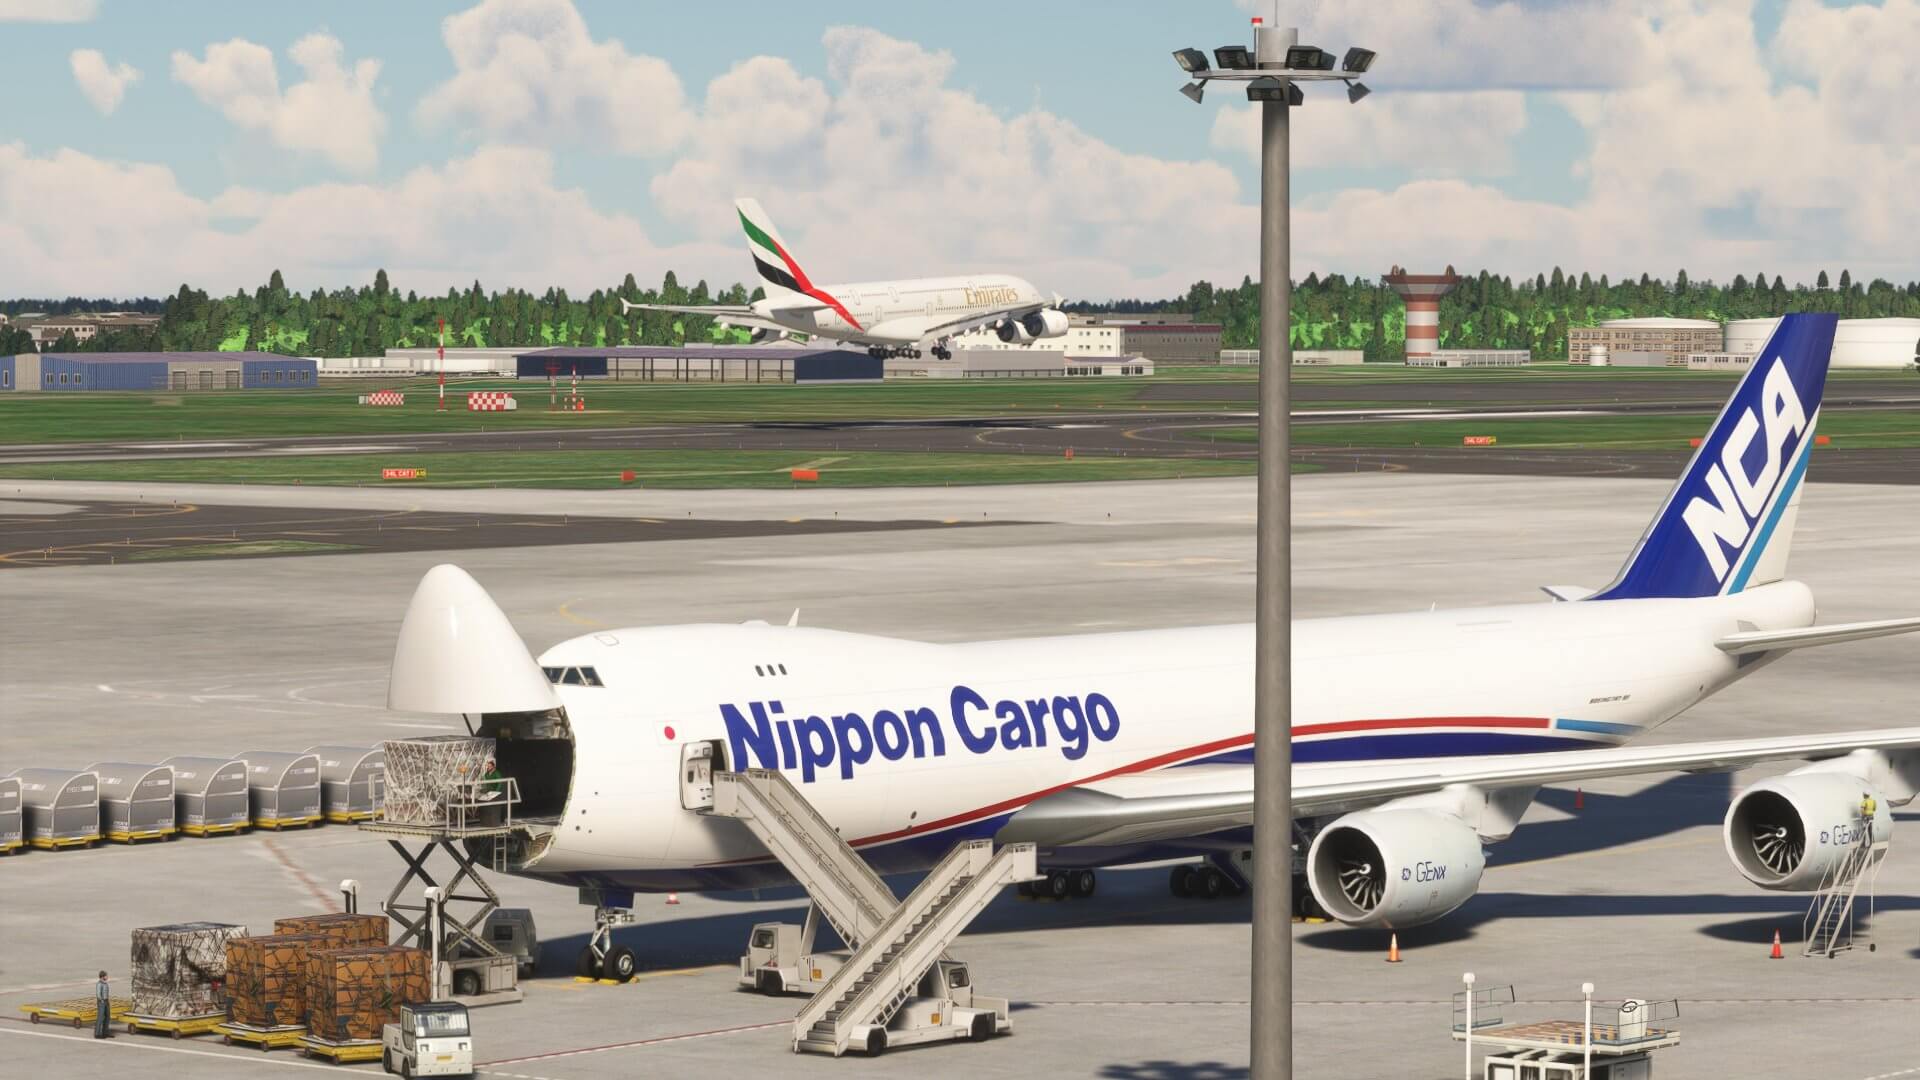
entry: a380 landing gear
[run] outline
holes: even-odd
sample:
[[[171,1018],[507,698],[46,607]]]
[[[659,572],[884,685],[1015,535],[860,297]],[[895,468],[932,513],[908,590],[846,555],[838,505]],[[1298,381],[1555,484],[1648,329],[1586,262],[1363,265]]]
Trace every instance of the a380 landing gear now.
[[[1069,870],[1057,869],[1047,872],[1046,876],[1036,881],[1019,883],[1018,894],[1024,898],[1061,900],[1090,898],[1097,890],[1097,875],[1093,869],[1083,869]]]
[[[917,359],[921,357],[921,350],[908,346],[897,346],[891,347],[874,345],[868,347],[868,354],[876,359],[903,358]],[[937,358],[944,350],[936,346],[934,352]]]

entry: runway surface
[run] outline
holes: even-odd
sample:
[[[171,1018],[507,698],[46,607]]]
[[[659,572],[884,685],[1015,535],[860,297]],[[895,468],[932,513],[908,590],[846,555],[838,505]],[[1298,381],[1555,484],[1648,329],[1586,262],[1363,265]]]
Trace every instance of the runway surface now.
[[[72,566],[57,573],[0,575],[0,768],[388,739],[459,731],[458,718],[392,713],[383,706],[394,632],[420,573],[451,560],[477,575],[533,649],[617,626],[765,619],[946,642],[1243,620],[1253,612],[1253,482],[1237,479],[938,490],[586,493],[227,488],[239,504],[276,510],[418,508],[437,513],[647,515],[762,522],[804,515],[860,520],[1008,520],[1006,527],[743,535],[585,545],[356,553],[329,558]],[[1517,992],[1508,1020],[1578,1019],[1582,980],[1597,984],[1596,1003],[1679,997],[1683,1045],[1659,1055],[1660,1076],[1870,1079],[1920,1070],[1910,1033],[1920,922],[1920,867],[1906,810],[1878,884],[1877,950],[1814,962],[1794,955],[1806,898],[1753,890],[1725,862],[1719,824],[1730,792],[1753,773],[1608,781],[1542,795],[1513,839],[1496,845],[1479,895],[1446,921],[1400,933],[1405,963],[1386,965],[1384,933],[1296,926],[1298,1075],[1443,1079],[1461,1074],[1449,1003],[1464,970]],[[1206,903],[1169,897],[1163,868],[1103,872],[1095,898],[1051,905],[1001,898],[955,947],[984,992],[1014,999],[1012,1038],[842,1061],[790,1054],[787,1024],[801,1004],[735,990],[736,958],[753,922],[799,920],[804,903],[794,893],[683,895],[676,906],[649,899],[616,937],[639,952],[646,974],[628,987],[579,986],[569,976],[590,920],[571,891],[495,876],[505,903],[534,910],[546,953],[524,1003],[474,1013],[482,1078],[582,1080],[648,1075],[1103,1077],[1113,1080],[1232,1080],[1246,1075],[1249,898]],[[403,867],[383,843],[341,826],[324,829],[11,857],[0,870],[0,1052],[22,1076],[258,1077],[331,1066],[199,1040],[123,1036],[109,1043],[24,1023],[19,1004],[81,995],[102,966],[124,987],[132,927],[213,918],[264,930],[278,917],[327,909],[344,877],[381,899]],[[1540,583],[1601,583],[1611,576],[1667,489],[1666,480],[1376,474],[1303,476],[1295,485],[1296,602],[1302,617],[1539,599]],[[1911,725],[1915,643],[1894,638],[1802,651],[1760,671],[1647,737],[1665,742]],[[1803,501],[1792,565],[1835,622],[1920,613],[1912,572],[1920,507],[1903,488],[1812,483]],[[25,519],[23,504],[72,501],[82,485],[6,484],[0,514]],[[1786,937],[1789,960],[1766,959],[1773,930]]]
[[[970,527],[994,523],[929,520],[845,520],[799,517],[776,520],[716,520],[676,517],[461,513],[405,508],[306,508],[219,504],[192,500],[88,501],[16,500],[0,503],[0,570],[199,559],[230,559],[379,552],[403,552],[736,538],[756,536],[779,537],[919,528]]]

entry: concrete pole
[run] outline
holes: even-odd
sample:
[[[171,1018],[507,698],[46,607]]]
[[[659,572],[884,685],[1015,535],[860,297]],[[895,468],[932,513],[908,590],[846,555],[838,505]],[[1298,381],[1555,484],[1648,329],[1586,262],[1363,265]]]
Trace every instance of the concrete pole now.
[[[1292,1080],[1292,905],[1290,487],[1290,275],[1289,104],[1284,100],[1262,102],[1259,430],[1257,508],[1253,932],[1250,1059],[1253,1080]],[[1256,55],[1262,67],[1280,67],[1296,32],[1274,28],[1256,31]]]

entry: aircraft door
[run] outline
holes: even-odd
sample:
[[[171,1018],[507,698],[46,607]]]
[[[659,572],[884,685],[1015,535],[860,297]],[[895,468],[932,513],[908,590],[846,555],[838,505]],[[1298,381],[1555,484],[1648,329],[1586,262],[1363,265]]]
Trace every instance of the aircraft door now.
[[[719,739],[683,744],[681,751],[680,786],[682,807],[689,810],[709,809],[714,805],[714,788],[713,775],[716,768],[724,771],[726,767],[724,747]]]

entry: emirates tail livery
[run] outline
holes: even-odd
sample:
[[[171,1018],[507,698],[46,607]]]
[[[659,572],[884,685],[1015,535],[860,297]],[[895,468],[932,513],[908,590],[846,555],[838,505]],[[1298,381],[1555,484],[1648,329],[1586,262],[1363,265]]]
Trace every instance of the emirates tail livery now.
[[[512,850],[510,872],[571,886],[640,891],[735,889],[784,883],[787,874],[737,821],[693,812],[680,787],[682,761],[779,770],[879,872],[923,870],[962,839],[1036,842],[1042,867],[1056,873],[1170,858],[1203,859],[1174,872],[1174,889],[1217,891],[1251,843],[1254,628],[1243,624],[946,645],[764,623],[642,627],[590,634],[554,645],[535,662],[486,592],[460,568],[431,569],[411,600],[394,659],[388,703],[395,709],[466,714],[498,742],[498,768],[518,781],[530,837]],[[1785,576],[1799,499],[1817,424],[1835,317],[1789,314],[1752,366],[1613,583],[1596,591],[1551,586],[1552,602],[1298,621],[1295,625],[1293,802],[1300,832],[1297,894],[1349,925],[1407,927],[1444,916],[1474,895],[1484,868],[1483,844],[1509,836],[1540,786],[1651,772],[1721,770],[1786,758],[1814,763],[1743,790],[1725,817],[1724,844],[1737,872],[1766,889],[1810,889],[1862,843],[1884,853],[1892,807],[1911,801],[1920,783],[1920,728],[1634,747],[1632,740],[1793,650],[1919,630],[1920,619],[1816,625],[1813,592]]]
[[[875,356],[918,356],[924,348],[938,358],[949,358],[948,342],[956,335],[992,327],[1003,342],[1022,343],[1065,335],[1069,324],[1058,295],[1044,296],[1023,278],[1000,275],[891,280],[844,284],[815,284],[805,272],[755,199],[741,198],[734,203],[765,298],[746,305],[694,305],[640,304],[622,300],[623,310],[657,310],[708,316],[723,324],[751,329],[758,337],[795,334],[865,346]]]

